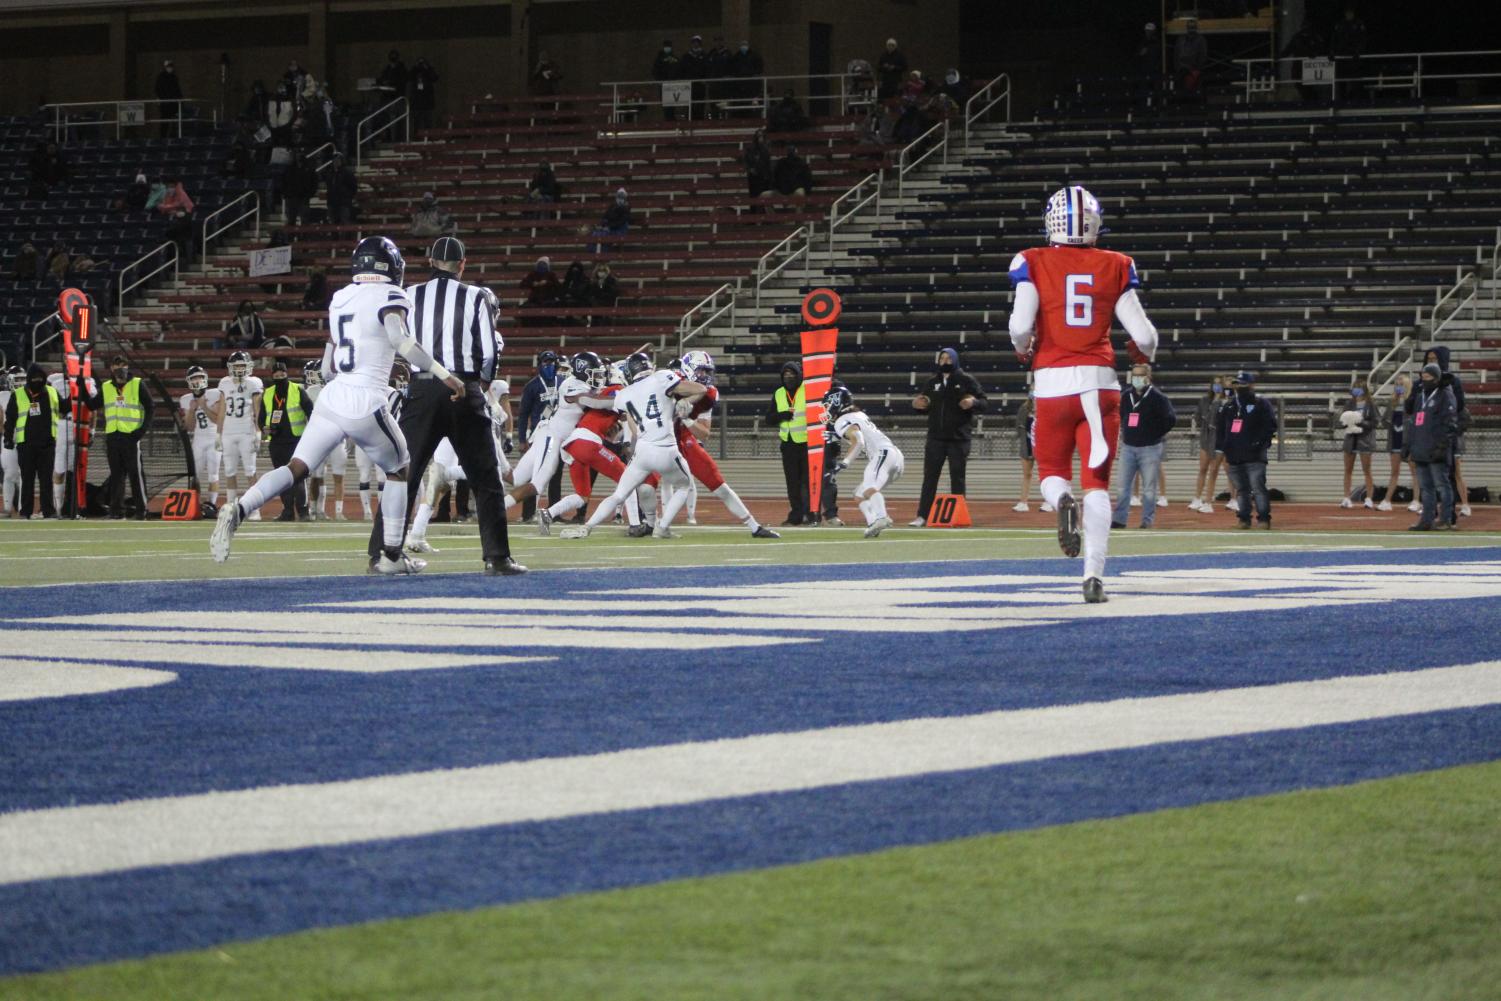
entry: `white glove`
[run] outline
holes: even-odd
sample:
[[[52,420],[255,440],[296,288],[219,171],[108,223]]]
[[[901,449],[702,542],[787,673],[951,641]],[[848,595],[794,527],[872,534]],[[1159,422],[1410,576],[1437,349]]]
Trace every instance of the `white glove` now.
[[[684,399],[680,399],[676,402],[675,411],[677,417],[682,420],[686,420],[690,418],[694,407],[694,401]]]

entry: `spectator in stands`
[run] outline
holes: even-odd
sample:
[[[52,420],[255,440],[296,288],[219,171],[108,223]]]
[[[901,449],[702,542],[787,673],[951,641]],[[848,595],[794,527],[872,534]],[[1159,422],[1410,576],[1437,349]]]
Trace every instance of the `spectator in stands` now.
[[[339,120],[338,106],[330,94],[326,85],[320,85],[316,94],[307,110],[308,133],[317,140],[319,144],[331,140],[338,130]]]
[[[291,226],[309,222],[308,216],[310,200],[317,195],[319,187],[319,175],[307,158],[299,151],[294,156],[293,162],[284,175],[282,183],[286,222]]]
[[[564,74],[559,63],[551,57],[549,51],[543,50],[538,53],[538,60],[530,75],[530,84],[532,92],[535,96],[553,96],[560,93]]]
[[[971,89],[967,81],[963,79],[959,71],[953,67],[946,71],[943,83],[938,92],[959,108],[963,108],[971,95]]]
[[[741,159],[746,172],[748,195],[753,199],[772,189],[774,177],[771,148],[767,142],[765,129],[757,129],[752,138],[744,147]]]
[[[171,59],[163,60],[162,67],[154,82],[154,94],[158,102],[157,117],[161,120],[160,133],[163,138],[177,134],[179,116],[183,94],[180,81],[175,72],[175,64]]]
[[[242,113],[242,117],[256,123],[266,123],[268,119],[267,105],[270,99],[263,81],[257,80],[252,83],[251,94]]]
[[[914,69],[909,72],[900,89],[899,94],[904,103],[921,104],[927,91],[927,83],[920,70]]]
[[[452,236],[457,234],[457,223],[447,211],[437,201],[434,192],[428,191],[423,194],[420,206],[413,214],[410,235],[418,237],[430,238],[444,235]]]
[[[147,211],[155,211],[160,204],[170,192],[170,188],[162,181],[157,181],[152,183],[143,208]]]
[[[567,269],[561,282],[561,304],[569,306],[589,306],[589,279],[582,261],[574,260]]]
[[[39,186],[44,191],[69,179],[70,171],[63,153],[55,141],[38,143],[29,160],[29,176],[34,185]]]
[[[1415,463],[1421,494],[1421,519],[1408,529],[1413,531],[1448,530],[1455,522],[1455,494],[1450,479],[1450,463],[1452,444],[1459,431],[1457,399],[1451,387],[1443,384],[1443,368],[1436,362],[1425,363],[1420,375],[1421,384],[1407,404],[1414,417],[1404,437],[1407,456]]]
[[[775,133],[803,131],[809,127],[810,121],[795,97],[791,87],[785,89],[782,97],[772,109],[768,117],[768,131]]]
[[[332,296],[332,291],[329,287],[327,272],[320,269],[309,269],[308,276],[308,281],[304,289],[301,307],[303,311],[324,311],[328,309]]]
[[[702,35],[693,35],[690,40],[689,48],[683,55],[680,66],[680,78],[685,80],[700,81],[709,75],[710,69],[707,52],[703,46]],[[706,105],[706,91],[703,82],[695,82],[692,86],[689,119],[699,119],[705,117]]]
[[[411,90],[411,105],[414,128],[421,130],[433,128],[433,117],[436,106],[435,84],[440,77],[425,57],[419,57],[413,67],[409,79]]]
[[[885,50],[878,58],[876,65],[878,85],[878,99],[885,100],[895,97],[908,70],[908,64],[905,55],[899,50],[896,38],[887,38],[885,45]]]
[[[234,317],[227,323],[223,340],[215,344],[216,348],[226,347],[230,349],[257,349],[266,341],[266,328],[253,303],[247,300],[241,302]]]
[[[1397,376],[1392,385],[1392,399],[1384,421],[1387,428],[1390,475],[1385,497],[1377,508],[1381,511],[1392,511],[1404,457],[1404,447],[1406,424],[1406,400],[1412,392],[1412,380],[1405,373]],[[1410,481],[1415,492],[1418,485],[1416,468],[1412,467],[1410,471]],[[1421,509],[1415,493],[1409,509],[1415,513]]]
[[[1134,68],[1137,78],[1147,84],[1149,90],[1155,90],[1161,75],[1162,45],[1157,25],[1153,22],[1147,22],[1144,26],[1142,36],[1134,54]]]
[[[774,183],[777,191],[783,195],[805,196],[813,189],[813,178],[808,164],[799,154],[795,145],[789,145],[785,156],[778,161],[774,169]]]
[[[37,280],[38,274],[42,267],[42,261],[35,245],[29,241],[23,243],[12,265],[12,273],[15,280],[19,282],[32,282]]]
[[[98,266],[96,261],[92,258],[88,252],[84,251],[75,256],[71,262],[69,268],[70,272],[76,274],[82,274],[93,270]]]
[[[1268,451],[1279,426],[1270,404],[1255,395],[1256,372],[1242,370],[1233,378],[1234,401],[1220,414],[1219,443],[1228,467],[1229,477],[1239,499],[1237,514],[1240,529],[1250,529],[1253,504],[1259,525],[1266,530],[1271,528],[1270,498],[1266,484]]]
[[[1339,83],[1340,96],[1347,98],[1357,95],[1363,86],[1357,82],[1350,82],[1360,75],[1359,60],[1366,50],[1367,35],[1365,22],[1359,18],[1354,4],[1346,3],[1342,17],[1334,26],[1330,40],[1330,55],[1335,59],[1335,78]]]
[[[592,279],[587,288],[587,299],[590,306],[612,308],[619,304],[620,293],[618,280],[613,276],[610,266],[607,262],[598,262],[594,269]],[[593,320],[594,325],[609,325],[609,318],[597,318]]]
[[[730,89],[728,96],[737,101],[757,100],[761,93],[761,87],[751,79],[764,75],[764,62],[760,54],[754,51],[747,40],[742,40],[735,53],[731,56],[728,75],[739,79]],[[735,117],[752,116],[753,112],[746,110],[738,110],[733,113]]]
[[[1379,422],[1379,416],[1373,403],[1370,399],[1368,386],[1362,381],[1350,387],[1349,398],[1338,419],[1343,440],[1344,466],[1344,493],[1339,507],[1348,509],[1354,507],[1354,493],[1352,489],[1353,467],[1358,454],[1364,479],[1362,494],[1364,508],[1374,509],[1374,482],[1372,474],[1372,454],[1375,449],[1375,437]]]
[[[653,79],[659,81],[669,81],[679,79],[682,75],[681,58],[674,53],[674,48],[671,39],[665,39],[653,62],[652,75]],[[666,120],[675,120],[677,116],[677,109],[673,107],[664,107],[663,112]]]
[[[166,236],[177,244],[182,260],[190,264],[193,258],[193,228],[195,203],[186,191],[180,178],[171,178],[168,193],[156,204],[156,211],[169,220]]]
[[[898,129],[901,121],[901,112],[890,102],[877,102],[872,108],[868,116],[865,128],[865,136],[868,141],[885,145],[890,145],[896,141]]]
[[[388,54],[388,61],[382,68],[376,79],[376,84],[378,91],[378,102],[382,105],[407,94],[408,70],[398,51],[393,49]]]
[[[773,404],[767,420],[778,428],[781,457],[790,512],[782,525],[800,525],[812,521],[809,505],[808,452],[806,409],[806,392],[803,382],[801,365],[794,360],[783,364],[780,373],[781,384],[773,395]]]
[[[147,182],[145,172],[138,172],[124,195],[124,209],[136,211],[143,211],[147,209],[147,204],[152,192],[151,186]],[[164,189],[161,197],[166,197]]]
[[[539,164],[529,183],[527,197],[529,201],[551,203],[556,203],[562,196],[563,190],[550,162],[544,161]]]
[[[942,348],[935,356],[936,373],[912,401],[914,409],[927,415],[928,423],[924,459],[924,475],[917,515],[910,525],[918,528],[925,525],[936,493],[938,480],[945,461],[949,466],[951,493],[962,496],[966,490],[965,476],[971,444],[971,426],[974,416],[985,411],[988,401],[978,381],[961,369],[957,349]]]
[[[287,84],[283,81],[278,84],[274,95],[267,103],[267,123],[272,131],[273,141],[278,145],[285,145],[290,141],[291,127],[296,115],[296,103]]]
[[[1202,75],[1208,65],[1209,55],[1207,39],[1199,32],[1197,18],[1188,18],[1185,28],[1185,33],[1178,41],[1175,51],[1175,64],[1181,90],[1185,95],[1196,98],[1201,94]]]
[[[1120,397],[1121,466],[1120,492],[1112,520],[1112,527],[1127,528],[1134,483],[1139,472],[1142,492],[1140,528],[1152,528],[1157,507],[1158,487],[1166,436],[1176,425],[1177,417],[1170,400],[1151,383],[1151,367],[1145,363],[1132,366],[1130,377],[1130,386]]]
[[[327,173],[327,198],[330,220],[333,224],[346,225],[355,222],[355,204],[358,193],[358,182],[355,173],[347,164],[342,154],[335,153]]]
[[[1220,459],[1216,451],[1218,416],[1226,383],[1216,375],[1209,384],[1206,394],[1198,399],[1195,420],[1198,432],[1199,459],[1194,498],[1188,503],[1189,510],[1207,513],[1213,510],[1214,485],[1217,478]]]
[[[68,246],[61,241],[56,241],[49,252],[45,268],[46,273],[54,282],[63,283],[70,266],[71,256]]]
[[[547,307],[557,305],[562,298],[562,286],[556,274],[552,272],[550,258],[543,256],[537,260],[532,271],[523,278],[520,285],[527,295],[520,302],[521,307]],[[531,326],[547,326],[547,320],[529,319],[524,316],[519,321],[522,325]]]
[[[606,210],[600,224],[593,232],[593,236],[622,236],[628,232],[632,219],[632,215],[625,187],[617,190],[612,201]],[[603,243],[595,243],[594,254],[599,255],[605,252]]]

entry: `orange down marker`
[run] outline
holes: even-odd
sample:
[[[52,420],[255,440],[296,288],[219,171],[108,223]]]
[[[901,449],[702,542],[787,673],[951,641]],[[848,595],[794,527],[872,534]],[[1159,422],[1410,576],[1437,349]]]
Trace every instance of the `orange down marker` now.
[[[821,508],[821,496],[824,459],[824,427],[825,411],[822,401],[831,386],[837,350],[838,329],[834,326],[841,312],[841,299],[832,289],[820,288],[809,293],[803,301],[802,316],[809,329],[802,330],[803,375],[808,446],[809,518],[816,517]]]

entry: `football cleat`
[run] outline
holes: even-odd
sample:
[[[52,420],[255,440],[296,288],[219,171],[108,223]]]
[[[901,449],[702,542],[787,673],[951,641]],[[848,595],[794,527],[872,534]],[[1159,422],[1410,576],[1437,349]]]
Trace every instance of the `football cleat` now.
[[[591,530],[588,525],[572,525],[562,529],[560,533],[560,538],[565,539],[583,539],[589,537]]]
[[[374,566],[375,573],[386,575],[412,575],[420,572],[427,566],[426,561],[403,555],[394,560],[383,551]]]
[[[769,528],[763,525],[758,525],[755,531],[751,533],[753,538],[762,538],[777,539],[781,538],[780,534]]]
[[[894,523],[892,519],[888,517],[881,517],[874,522],[864,531],[864,538],[876,538],[886,529],[892,527]]]
[[[215,562],[224,563],[229,558],[232,539],[240,523],[239,507],[237,503],[231,503],[220,509],[210,540],[210,553]]]
[[[677,538],[676,534],[672,532],[669,526],[664,524],[659,524],[651,533],[653,538],[660,539],[666,539]]]
[[[628,527],[626,533],[627,537],[632,538],[640,538],[650,536],[654,530],[652,526],[643,522],[636,525]]]
[[[1065,557],[1074,558],[1079,556],[1081,545],[1078,504],[1071,494],[1065,494],[1057,504],[1058,542]]]
[[[1102,580],[1097,577],[1090,577],[1083,582],[1083,595],[1086,603],[1105,603],[1109,600],[1104,589]]]
[[[409,540],[405,548],[409,553],[421,553],[430,554],[439,552],[430,543],[427,539]]]
[[[554,520],[548,509],[543,508],[539,508],[537,516],[537,523],[538,535],[541,537],[548,537],[551,533],[551,526]]]
[[[1052,505],[1045,502],[1039,506],[1039,511],[1043,513],[1054,513],[1055,509]]]

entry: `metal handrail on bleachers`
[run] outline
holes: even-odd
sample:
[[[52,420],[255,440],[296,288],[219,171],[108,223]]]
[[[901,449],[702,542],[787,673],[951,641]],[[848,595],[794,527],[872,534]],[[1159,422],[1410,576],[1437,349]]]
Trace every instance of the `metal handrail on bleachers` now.
[[[754,292],[756,312],[760,311],[762,290],[765,284],[777,276],[799,256],[802,256],[807,267],[813,240],[813,227],[806,225],[800,227],[760,257],[757,263]],[[779,256],[786,256],[784,260],[771,267],[771,261]]]
[[[56,319],[60,319],[60,313],[55,310],[47,316],[33,324],[30,337],[31,349],[30,362],[35,363],[38,357],[40,348],[61,337],[62,329],[60,324],[50,335],[39,341],[37,335],[39,330]]]
[[[248,218],[254,218],[254,235],[259,236],[261,207],[259,193],[250,189],[205,217],[201,225],[201,259],[206,259],[210,241]],[[230,211],[248,200],[252,202],[251,206],[233,218],[223,223],[211,232],[209,223],[214,219]]]
[[[940,153],[945,166],[948,162],[949,122],[944,119],[933,126],[902,149],[897,160],[897,175],[898,197],[902,195],[906,175],[925,162],[935,153]],[[937,139],[932,138],[936,133],[941,133]]]
[[[119,288],[116,301],[117,309],[117,319],[123,322],[125,297],[128,293],[141,286],[157,275],[170,268],[172,272],[173,281],[177,280],[180,263],[180,253],[176,242],[169,241],[156,247],[124,267],[118,276]],[[141,275],[127,286],[126,277],[132,270],[143,267],[164,250],[170,250],[171,258],[148,273]]]
[[[383,133],[399,124],[404,125],[404,141],[411,142],[411,114],[405,97],[398,97],[369,114],[358,122],[356,128],[355,155],[355,165],[357,170],[362,163],[365,146]],[[400,112],[391,114],[388,121],[366,134],[365,129],[368,124],[385,116],[400,104]]]
[[[990,81],[966,101],[964,108],[964,139],[966,152],[970,149],[972,127],[991,111],[1000,102],[1005,101],[1005,120],[1008,124],[1011,120],[1011,91],[1009,75],[1003,73]],[[988,97],[985,104],[977,110],[971,110],[975,103],[988,95],[1004,82],[1004,90],[997,94]]]
[[[665,81],[647,80],[602,82],[600,86],[610,90],[610,122],[619,123],[624,115],[635,115],[646,107],[687,108],[702,105],[706,111],[717,105],[724,105],[729,110],[758,110],[763,116],[770,111],[773,95],[772,83],[777,82],[785,88],[787,83],[802,82],[809,84],[805,98],[810,101],[828,101],[835,98],[835,94],[815,94],[811,85],[816,81],[838,81],[838,114],[847,115],[854,104],[863,104],[869,88],[853,89],[849,74],[828,74],[777,75],[753,77],[715,77]],[[677,88],[688,84],[690,98],[686,104],[663,104],[667,87]],[[734,92],[749,84],[760,84],[759,101]],[[655,102],[642,100],[639,95],[642,88],[655,88],[659,99]],[[705,94],[701,99],[691,96],[697,92]],[[719,91],[715,96],[708,96],[711,90]],[[622,102],[622,88],[628,89]]]
[[[738,280],[733,283],[725,283],[700,302],[685,313],[679,322],[678,333],[678,355],[682,356],[686,344],[727,313],[733,325],[737,298],[740,290]],[[705,319],[695,325],[693,321],[696,315],[704,312],[708,314]],[[725,298],[724,303],[720,302],[721,297]]]
[[[42,110],[49,113],[50,122],[47,127],[52,130],[56,141],[61,144],[68,142],[68,130],[72,128],[99,127],[113,124],[116,139],[122,138],[122,129],[176,123],[176,137],[183,138],[183,125],[204,122],[217,125],[218,119],[218,107],[211,107],[212,115],[207,118],[200,117],[194,106],[209,103],[196,99],[183,98],[168,100],[103,101],[52,103],[43,105]],[[148,105],[155,105],[159,108],[169,105],[175,105],[175,115],[151,118],[146,111]],[[64,109],[96,109],[93,113]],[[185,110],[193,113],[185,115]]]
[[[1422,98],[1424,82],[1501,78],[1501,71],[1425,72],[1424,60],[1473,59],[1501,56],[1501,50],[1463,50],[1444,52],[1409,52],[1364,54],[1357,58],[1326,60],[1322,57],[1313,72],[1304,73],[1304,64],[1312,60],[1301,56],[1273,58],[1236,59],[1231,62],[1244,66],[1245,78],[1233,85],[1241,88],[1246,99],[1252,94],[1273,92],[1278,82],[1330,88],[1332,95],[1343,84],[1359,84],[1376,91],[1391,90],[1410,90],[1413,97]],[[1393,70],[1371,70],[1372,66],[1398,60],[1404,64]],[[1340,76],[1341,65],[1359,67],[1358,75]]]

